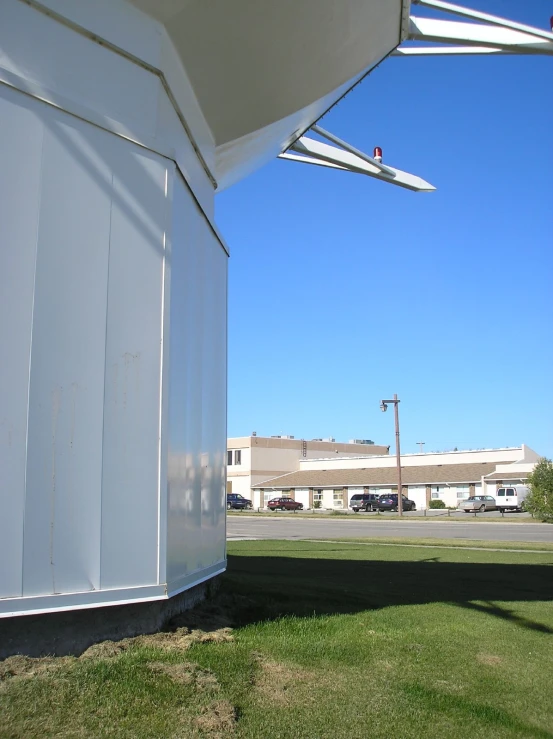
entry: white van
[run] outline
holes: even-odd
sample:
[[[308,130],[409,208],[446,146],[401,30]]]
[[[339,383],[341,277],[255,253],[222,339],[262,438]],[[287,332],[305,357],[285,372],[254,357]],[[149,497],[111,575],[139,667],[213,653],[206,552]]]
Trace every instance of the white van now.
[[[524,485],[514,485],[512,486],[498,488],[495,494],[497,509],[501,511],[523,511],[523,503],[530,491],[529,487]]]

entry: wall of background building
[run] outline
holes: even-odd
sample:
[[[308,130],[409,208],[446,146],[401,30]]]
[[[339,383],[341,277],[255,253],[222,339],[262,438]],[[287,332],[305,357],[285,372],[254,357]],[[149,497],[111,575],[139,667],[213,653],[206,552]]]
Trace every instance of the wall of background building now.
[[[437,453],[402,454],[401,458],[402,466],[424,466],[436,464],[455,464],[484,462],[509,463],[533,457],[537,459],[538,455],[526,446],[512,448],[477,450]],[[369,465],[364,457],[352,457],[348,458],[340,456],[340,462],[332,458],[316,459],[300,459],[299,470],[327,470],[330,463],[334,469],[338,466],[342,469],[356,469],[369,466],[373,468],[378,467],[396,467],[396,458],[394,454],[371,457]]]
[[[259,493],[252,490],[252,486],[271,478],[297,470],[301,460],[317,458],[332,453],[334,457],[359,457],[361,451],[368,455],[385,453],[389,447],[381,445],[369,445],[338,442],[307,440],[277,437],[246,436],[227,439],[227,456],[231,452],[232,464],[227,465],[227,492],[237,493],[252,500],[255,508],[264,505]],[[240,464],[236,464],[236,451],[240,451]]]

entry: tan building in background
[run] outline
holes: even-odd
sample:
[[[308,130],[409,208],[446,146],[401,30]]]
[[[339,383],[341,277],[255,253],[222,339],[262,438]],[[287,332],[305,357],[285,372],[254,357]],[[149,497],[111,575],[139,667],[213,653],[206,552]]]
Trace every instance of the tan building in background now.
[[[442,500],[448,507],[456,507],[460,501],[472,495],[495,495],[496,489],[504,484],[524,483],[540,456],[527,446],[518,447],[431,453],[406,454],[401,456],[403,493],[416,504],[418,511],[428,508],[431,500]],[[387,454],[382,456],[362,457],[311,459],[300,459],[295,471],[252,484],[252,499],[254,508],[264,508],[268,500],[275,497],[289,496],[302,503],[305,508],[346,509],[352,495],[361,493],[388,494],[397,492],[396,458]]]
[[[336,442],[334,438],[309,440],[296,439],[292,436],[278,436],[264,437],[253,434],[251,436],[228,438],[227,443],[227,493],[238,493],[247,498],[252,497],[252,487],[264,480],[298,470],[300,461],[333,457],[348,458],[362,458],[389,454],[389,446],[375,444],[370,440],[353,440],[349,442]]]

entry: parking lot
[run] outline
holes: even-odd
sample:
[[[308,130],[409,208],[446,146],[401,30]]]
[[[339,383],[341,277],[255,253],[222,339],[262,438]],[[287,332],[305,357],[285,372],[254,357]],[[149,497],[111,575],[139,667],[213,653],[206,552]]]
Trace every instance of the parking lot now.
[[[518,513],[512,512],[507,512],[503,514],[498,511],[474,512],[466,513],[462,510],[427,509],[420,511],[403,511],[403,518],[443,518],[459,520],[476,519],[482,520],[497,519],[502,519],[506,521],[533,520],[530,513],[522,512]],[[398,518],[398,514],[393,512],[370,512],[360,511],[356,513],[351,510],[343,509],[335,510],[308,509],[301,511],[277,511],[278,515],[286,516],[290,515],[295,516],[299,515],[316,517],[341,516],[351,516],[359,518],[393,519]],[[255,509],[256,515],[264,515],[268,517],[276,513],[260,509]]]

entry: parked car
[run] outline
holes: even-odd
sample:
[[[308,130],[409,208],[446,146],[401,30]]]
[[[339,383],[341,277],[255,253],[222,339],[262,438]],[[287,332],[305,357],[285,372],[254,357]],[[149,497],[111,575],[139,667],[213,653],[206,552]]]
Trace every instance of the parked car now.
[[[271,510],[303,510],[303,504],[295,501],[291,498],[285,497],[281,497],[272,499],[267,502],[267,507]]]
[[[376,506],[379,511],[384,511],[388,510],[393,511],[398,511],[398,494],[384,494],[379,497]],[[416,503],[405,496],[402,496],[402,507],[404,511],[416,511]]]
[[[358,512],[360,510],[370,511],[378,509],[377,505],[379,496],[376,494],[354,494],[350,500],[349,506],[354,512]]]
[[[483,512],[487,510],[496,510],[497,506],[495,498],[487,495],[479,495],[477,496],[472,496],[459,502],[458,507],[467,512],[471,512],[478,511]]]
[[[244,498],[241,494],[237,494],[227,493],[227,510],[233,509],[240,510],[248,509],[252,509],[253,505],[251,500]]]
[[[496,504],[499,511],[520,511],[524,510],[524,501],[530,491],[530,487],[523,485],[514,485],[512,486],[499,488],[496,492]]]

